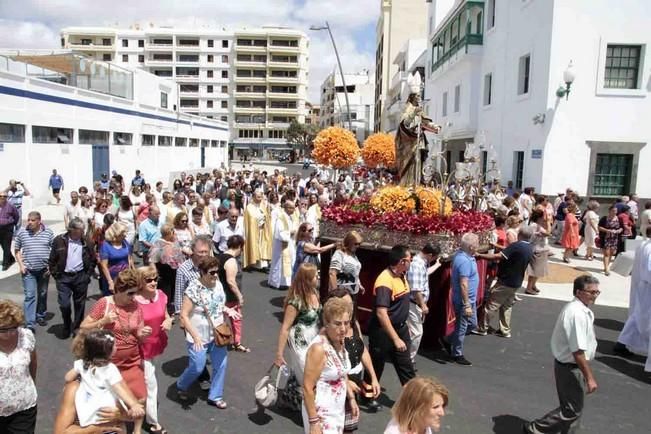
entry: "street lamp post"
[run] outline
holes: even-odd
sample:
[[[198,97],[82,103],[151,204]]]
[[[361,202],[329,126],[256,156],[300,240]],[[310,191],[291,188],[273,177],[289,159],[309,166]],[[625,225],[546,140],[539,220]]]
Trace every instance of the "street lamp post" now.
[[[326,21],[324,26],[311,26],[310,29],[314,31],[327,30],[329,34],[334,50],[336,57],[340,73],[344,90],[345,97],[347,109],[347,116],[349,129],[351,132],[353,131],[352,126],[351,115],[348,94],[344,74],[335,41],[333,36],[328,22]],[[336,92],[336,84],[335,86],[335,94]]]

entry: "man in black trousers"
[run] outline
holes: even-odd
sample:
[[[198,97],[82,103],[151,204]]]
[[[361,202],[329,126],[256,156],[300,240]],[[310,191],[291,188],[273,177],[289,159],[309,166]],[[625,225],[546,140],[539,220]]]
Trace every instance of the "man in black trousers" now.
[[[389,253],[389,265],[376,279],[373,290],[374,302],[374,307],[368,330],[369,342],[369,350],[376,375],[379,381],[382,375],[386,359],[391,360],[402,386],[416,376],[409,352],[411,340],[407,323],[410,306],[410,289],[405,276],[411,264],[411,254],[408,248],[402,245],[395,245]],[[370,409],[378,410],[380,405],[373,401],[369,405]],[[370,378],[367,374],[366,383],[370,384]]]
[[[54,238],[48,263],[50,274],[55,278],[58,295],[58,300],[63,320],[63,330],[61,337],[65,339],[78,330],[83,320],[88,287],[96,262],[93,244],[83,237],[85,223],[79,218],[75,217],[68,222],[67,232]],[[74,322],[72,318],[72,310],[74,306]]]

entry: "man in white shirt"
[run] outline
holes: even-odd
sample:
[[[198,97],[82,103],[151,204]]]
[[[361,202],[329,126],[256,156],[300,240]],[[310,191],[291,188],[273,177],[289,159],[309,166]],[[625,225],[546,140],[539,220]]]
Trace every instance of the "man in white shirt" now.
[[[590,275],[581,275],[574,280],[573,291],[575,298],[564,307],[559,316],[552,335],[551,348],[555,359],[554,370],[557,391],[560,403],[559,407],[551,411],[541,418],[524,424],[523,429],[525,433],[566,433],[573,432],[578,426],[583,411],[585,395],[595,392],[598,387],[589,363],[594,357],[597,346],[593,325],[594,315],[589,307],[593,304],[600,293],[598,280]]]
[[[240,235],[246,240],[244,228],[244,223],[239,214],[239,210],[232,208],[228,210],[228,218],[220,222],[216,225],[214,234],[213,241],[219,253],[223,253],[228,250],[227,243],[228,238],[233,235]]]
[[[64,219],[64,223],[67,228],[70,221],[75,218],[79,217],[79,213],[81,208],[81,204],[79,200],[79,196],[77,192],[73,190],[70,194],[72,200],[67,204],[65,206]]]

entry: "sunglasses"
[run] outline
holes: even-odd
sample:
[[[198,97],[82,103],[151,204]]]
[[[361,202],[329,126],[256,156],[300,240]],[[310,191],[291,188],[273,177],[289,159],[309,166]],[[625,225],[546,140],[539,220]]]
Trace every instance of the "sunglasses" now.
[[[157,282],[158,280],[158,276],[154,277],[147,278],[144,280],[148,283],[150,283]]]
[[[219,272],[218,270],[209,270],[208,273],[209,274],[212,276],[217,276]]]
[[[188,223],[188,220],[186,219],[184,219],[179,221],[182,223]]]

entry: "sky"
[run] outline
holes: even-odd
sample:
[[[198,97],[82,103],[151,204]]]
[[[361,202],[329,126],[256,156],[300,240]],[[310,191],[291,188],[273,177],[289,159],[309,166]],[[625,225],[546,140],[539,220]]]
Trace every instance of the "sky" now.
[[[137,23],[144,27],[150,24],[191,28],[205,27],[232,28],[277,25],[295,28],[306,32],[310,39],[310,55],[308,100],[319,103],[319,88],[324,79],[336,66],[336,59],[327,31],[309,31],[310,25],[323,25],[327,19],[333,32],[345,73],[352,73],[367,69],[373,72],[375,60],[375,29],[380,10],[380,0],[147,0],[0,0],[0,48],[60,48],[60,29],[67,26],[105,26],[126,28]]]

